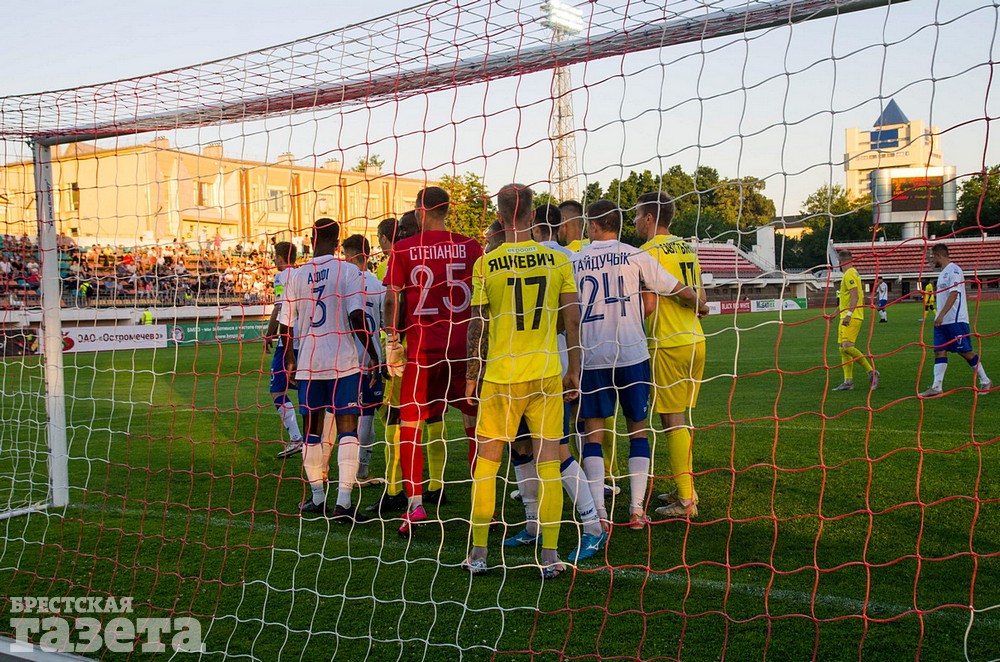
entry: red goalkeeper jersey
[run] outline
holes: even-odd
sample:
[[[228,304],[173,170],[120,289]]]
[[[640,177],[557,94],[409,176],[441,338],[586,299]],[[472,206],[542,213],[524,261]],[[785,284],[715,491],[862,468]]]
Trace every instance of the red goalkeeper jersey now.
[[[401,288],[405,311],[401,331],[406,334],[407,358],[431,357],[465,358],[467,350],[467,333],[472,292],[472,272],[475,262],[482,254],[482,247],[474,240],[462,235],[446,231],[425,231],[415,236],[396,243],[392,249],[385,284],[390,287]]]

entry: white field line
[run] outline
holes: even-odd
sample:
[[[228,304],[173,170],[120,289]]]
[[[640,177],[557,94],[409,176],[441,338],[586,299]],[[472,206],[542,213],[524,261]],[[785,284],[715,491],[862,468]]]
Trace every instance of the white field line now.
[[[766,597],[771,600],[807,606],[818,605],[836,608],[847,614],[867,614],[870,618],[884,619],[912,611],[914,607],[878,601],[865,601],[842,596],[781,589],[769,589],[761,585],[687,577],[684,572],[664,573],[648,573],[631,568],[613,569],[614,579],[626,579],[665,584],[685,586],[723,593],[727,592],[754,597]],[[925,614],[925,618],[946,617],[963,620],[993,629],[1000,629],[1000,617],[978,615],[999,607],[999,605],[964,614],[951,611],[939,611]],[[275,534],[278,528],[273,523],[234,518],[209,517],[207,522],[217,528],[237,528]],[[428,559],[437,558],[441,546],[412,539],[407,542],[393,542],[427,555]],[[325,528],[312,528],[300,525],[297,535],[312,538],[326,538],[329,534]],[[351,535],[370,544],[383,544],[385,539],[368,535],[363,529],[355,529]],[[88,511],[117,515],[123,512],[117,509],[110,511],[99,504],[87,504],[82,507]],[[204,519],[204,512],[188,517],[170,510],[166,515],[169,520],[186,521],[192,518]],[[140,516],[146,511],[136,508],[127,508],[123,515]],[[603,572],[608,569],[584,563],[582,570]],[[443,567],[454,567],[449,564],[439,564]],[[282,527],[282,531],[288,531],[290,527]],[[314,520],[303,520],[304,525]]]

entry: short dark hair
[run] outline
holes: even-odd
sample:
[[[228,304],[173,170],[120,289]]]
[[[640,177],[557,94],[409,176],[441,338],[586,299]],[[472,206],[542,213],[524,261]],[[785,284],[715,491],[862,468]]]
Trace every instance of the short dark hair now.
[[[377,237],[384,237],[390,241],[390,243],[395,243],[398,223],[396,218],[390,217],[380,222],[377,228]]]
[[[932,248],[932,252],[941,255],[945,256],[949,256],[949,250],[947,245],[942,243],[937,243]]]
[[[414,236],[420,233],[420,226],[416,219],[415,211],[411,210],[406,212],[400,217],[396,231],[396,241],[400,241],[407,238]]]
[[[501,188],[497,195],[497,202],[498,212],[511,221],[529,219],[532,211],[533,193],[529,186],[516,183],[511,183]]]
[[[603,230],[609,232],[620,233],[622,225],[622,212],[614,203],[606,199],[601,199],[588,206],[586,214],[587,221],[594,223]]]
[[[543,227],[551,234],[556,232],[561,223],[561,214],[559,208],[552,204],[545,204],[535,208],[534,225]]]
[[[652,191],[640,195],[637,201],[637,214],[642,215],[649,213],[653,215],[655,220],[655,226],[660,227],[669,228],[675,213],[675,204],[672,198],[664,192],[660,191]]]
[[[342,247],[345,253],[349,252],[356,255],[359,254],[367,257],[371,254],[370,244],[367,238],[360,234],[356,234],[350,236],[344,240]]]
[[[317,220],[314,225],[314,232],[317,241],[331,242],[335,245],[339,244],[340,226],[335,220],[325,217]]]
[[[288,264],[294,264],[297,256],[297,249],[295,245],[288,241],[282,241],[274,245],[274,252],[276,257],[280,257]]]
[[[505,231],[501,222],[497,219],[492,222],[486,231],[485,237],[487,246],[491,244],[495,243],[497,247],[501,245],[505,242]]]
[[[838,257],[842,259],[849,259],[853,257],[851,251],[844,249],[839,249],[837,252]]]
[[[447,213],[450,200],[449,194],[441,187],[433,186],[422,189],[416,196],[416,204],[418,208],[422,208],[427,213],[438,216],[443,216]]]
[[[558,207],[561,213],[564,210],[569,210],[575,213],[576,216],[584,216],[584,209],[582,204],[575,200],[566,200],[559,204]]]

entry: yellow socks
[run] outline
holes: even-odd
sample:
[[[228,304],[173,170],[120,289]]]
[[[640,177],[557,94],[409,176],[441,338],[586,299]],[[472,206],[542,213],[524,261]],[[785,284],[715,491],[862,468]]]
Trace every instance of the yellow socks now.
[[[385,449],[386,465],[385,476],[387,484],[387,494],[390,496],[397,496],[402,490],[401,470],[399,453],[400,439],[399,424],[387,424],[385,428],[386,442]]]
[[[496,507],[496,478],[501,464],[478,456],[473,474],[471,527],[472,531],[473,545],[477,547],[486,547],[488,542],[489,526]],[[555,467],[558,473],[558,461]],[[560,492],[561,500],[561,485],[558,485]]]
[[[563,504],[563,492],[561,479],[560,464],[558,460],[537,463],[536,468],[539,480],[538,513],[539,524],[542,536],[543,549],[557,550]]]
[[[447,452],[445,439],[446,433],[444,419],[439,421],[426,423],[426,432],[424,445],[426,450],[427,464],[429,481],[427,491],[437,491],[443,488]]]
[[[872,371],[872,365],[857,347],[852,346],[848,348],[841,348],[841,352],[844,362],[844,368],[845,380],[853,380],[853,368],[855,360],[859,361],[866,373]]]
[[[693,462],[692,439],[688,428],[679,428],[668,431],[667,439],[671,469],[677,489],[678,496],[685,500],[693,498]]]

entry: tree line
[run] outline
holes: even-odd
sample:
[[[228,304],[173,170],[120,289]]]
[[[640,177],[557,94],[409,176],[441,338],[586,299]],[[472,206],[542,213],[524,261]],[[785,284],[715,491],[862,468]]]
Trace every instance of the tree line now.
[[[581,203],[585,206],[599,199],[606,198],[616,203],[625,213],[621,240],[638,245],[633,214],[639,194],[662,189],[675,199],[676,210],[672,230],[676,235],[720,242],[730,241],[748,251],[756,242],[756,229],[775,220],[775,203],[765,195],[766,181],[755,177],[725,178],[712,166],[700,166],[691,174],[677,164],[661,174],[655,174],[649,170],[631,171],[626,177],[612,179],[606,183],[591,180],[581,193]],[[836,242],[893,240],[901,238],[901,226],[897,224],[876,224],[870,197],[851,197],[842,185],[823,185],[806,198],[800,211],[807,231],[799,238],[777,236],[776,242],[778,268],[796,270],[827,264],[827,244],[830,239]],[[939,238],[983,233],[1000,236],[1000,164],[964,181],[959,188],[956,222],[928,224],[928,234]],[[495,198],[480,177],[474,173],[441,176],[440,185],[450,193],[453,204],[449,225],[454,231],[478,238],[496,217]],[[554,202],[546,191],[535,197],[538,204]],[[374,162],[382,164],[377,154],[360,166]]]

